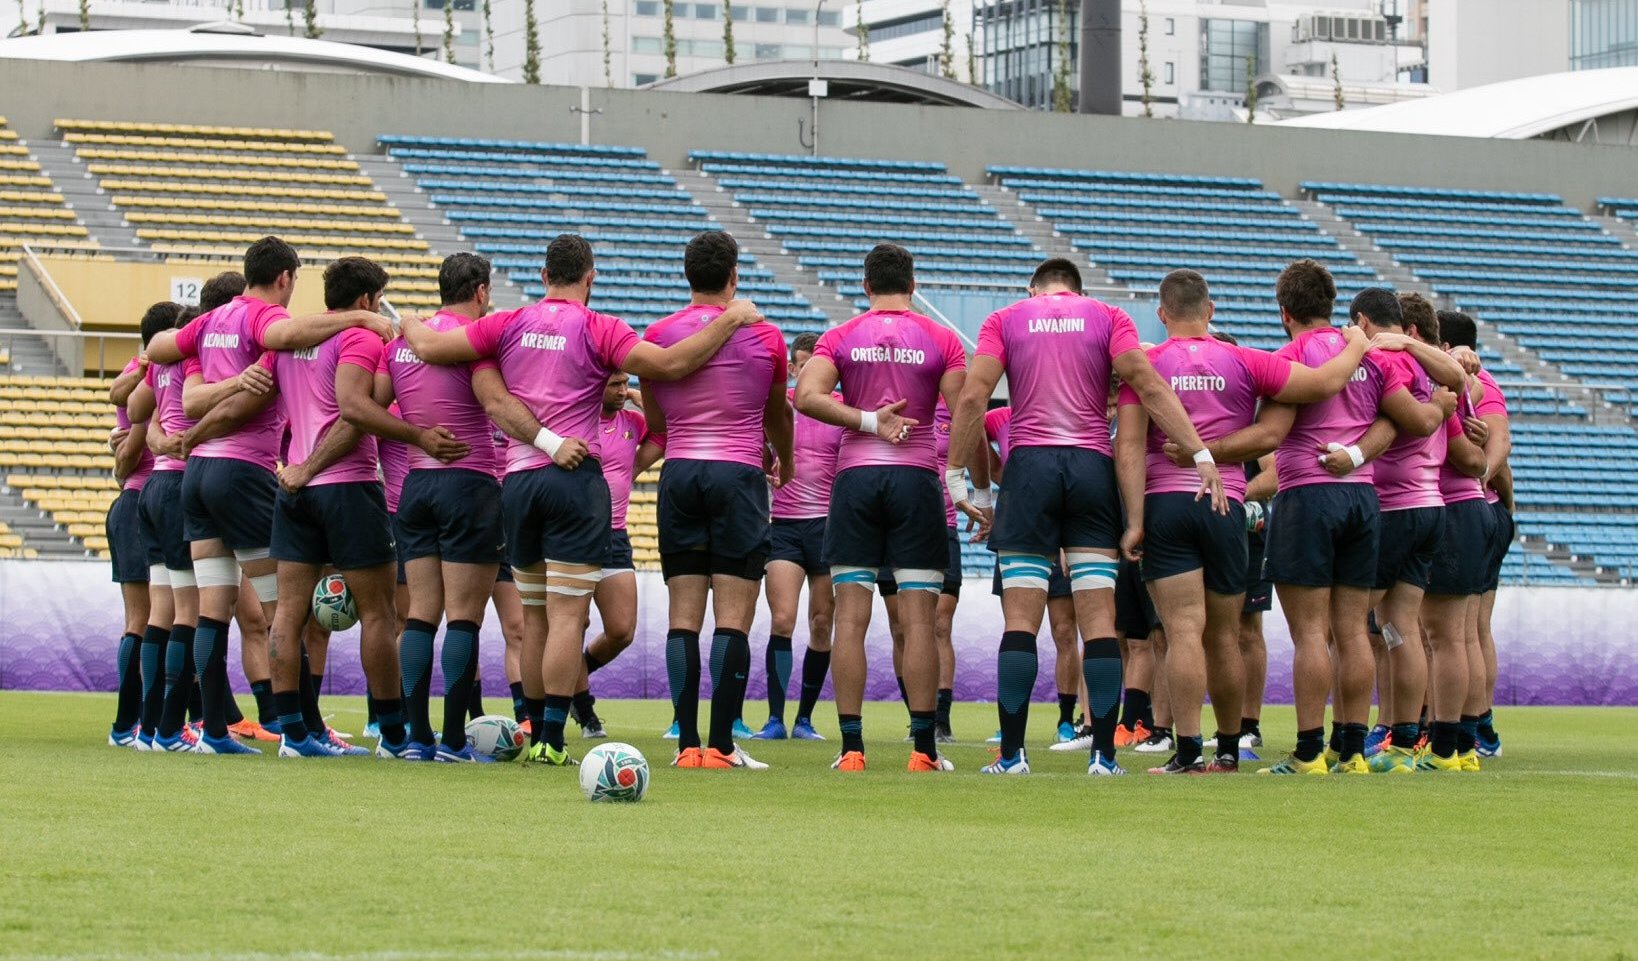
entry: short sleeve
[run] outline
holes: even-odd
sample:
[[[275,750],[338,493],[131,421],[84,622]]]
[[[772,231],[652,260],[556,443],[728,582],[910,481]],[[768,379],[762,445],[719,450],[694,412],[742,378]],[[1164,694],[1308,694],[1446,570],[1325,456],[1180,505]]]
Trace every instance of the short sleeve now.
[[[1476,415],[1480,417],[1493,416],[1508,417],[1508,412],[1505,395],[1493,379],[1483,375],[1480,379],[1484,387],[1484,396],[1475,407]]]
[[[358,328],[351,328],[340,335],[338,366],[348,364],[359,367],[373,375],[383,364],[385,355],[383,345],[378,336],[366,329]]]
[[[160,365],[150,363],[147,367],[144,372],[143,380],[151,389],[155,388],[156,368]]]
[[[202,319],[209,314],[196,318],[177,330],[174,341],[179,352],[188,358],[196,357]]]
[[[1117,307],[1111,307],[1111,334],[1109,348],[1109,357],[1113,359],[1129,351],[1141,349],[1141,342],[1134,323],[1129,315],[1123,310]]]
[[[1005,347],[1002,336],[1002,310],[989,315],[982,324],[978,336],[975,356],[991,356],[1004,365],[1006,361]]]
[[[256,364],[271,373],[275,371],[275,366],[276,352],[270,351],[264,351],[257,359]]]
[[[593,313],[588,316],[591,338],[595,356],[610,370],[621,369],[630,353],[639,341],[638,335],[625,321],[606,315]]]
[[[489,314],[470,323],[461,328],[465,333],[469,344],[480,359],[494,356],[500,343],[501,336],[507,324],[515,315],[517,311],[503,311]]]
[[[1453,414],[1445,423],[1445,429],[1444,434],[1447,439],[1454,437],[1463,433],[1464,429],[1463,422],[1459,414]]]
[[[948,328],[939,325],[938,329],[942,332],[943,344],[944,372],[965,370],[967,365],[966,355],[958,337]]]
[[[833,328],[818,338],[813,354],[814,358],[823,358],[836,367],[837,354],[837,343],[840,337],[839,332],[840,328]]]
[[[196,356],[189,356],[183,361],[181,366],[184,381],[189,378],[195,376],[202,376],[202,364]]]
[[[667,437],[666,433],[648,433],[643,440],[654,443],[662,452],[666,449]]]
[[[249,321],[248,330],[250,337],[257,346],[265,348],[265,332],[272,324],[289,318],[288,310],[283,306],[275,304],[268,304],[259,309]]]
[[[1402,388],[1409,389],[1414,382],[1409,367],[1413,362],[1406,353],[1397,355],[1400,359],[1387,363],[1379,364],[1382,374],[1382,397],[1386,398]]]
[[[1129,385],[1123,384],[1119,390],[1117,402],[1118,406],[1126,406],[1141,405],[1141,400],[1135,390]]]
[[[1273,356],[1283,359],[1293,361],[1300,359],[1299,349],[1296,341],[1291,341],[1283,345],[1273,352]]]
[[[1240,356],[1247,369],[1256,392],[1261,396],[1272,398],[1285,388],[1292,375],[1292,362],[1271,353],[1247,347],[1239,347]]]
[[[773,379],[772,383],[778,385],[784,385],[789,377],[788,362],[788,353],[786,349],[784,337],[777,327],[771,324],[759,325],[759,329],[766,327],[764,335],[769,352],[774,364]]]
[[[986,412],[984,419],[984,426],[987,439],[993,442],[998,442],[1007,419],[1007,408],[996,408]]]

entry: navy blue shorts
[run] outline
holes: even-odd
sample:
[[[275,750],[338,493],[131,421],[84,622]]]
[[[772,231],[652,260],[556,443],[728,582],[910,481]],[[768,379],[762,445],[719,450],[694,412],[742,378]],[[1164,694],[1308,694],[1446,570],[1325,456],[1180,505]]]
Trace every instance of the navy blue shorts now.
[[[1115,591],[1115,630],[1130,640],[1145,640],[1151,632],[1162,625],[1149,593],[1142,579],[1139,565],[1123,558],[1119,559]]]
[[[154,471],[143,490],[140,501],[140,510],[145,538],[157,551],[166,569],[177,571],[192,571],[193,565],[189,544],[184,535],[184,512],[182,506],[183,471]]]
[[[773,519],[771,523],[769,561],[785,561],[799,565],[808,576],[829,574],[829,566],[825,562],[823,552],[826,524],[825,517],[797,519]]]
[[[1485,590],[1489,592],[1497,590],[1499,586],[1499,576],[1506,556],[1511,548],[1516,532],[1516,527],[1512,515],[1500,500],[1490,504],[1496,523],[1494,533],[1493,548],[1487,568]]]
[[[502,486],[502,500],[507,558],[512,567],[525,568],[546,561],[605,567],[610,560],[612,511],[609,489],[599,461],[588,458],[574,471],[565,470],[553,464],[508,474]]]
[[[963,579],[961,549],[958,531],[955,527],[948,527],[948,564],[944,571],[941,594],[959,598]],[[877,584],[879,593],[884,597],[896,596],[898,589],[892,568],[883,568],[878,571]]]
[[[1242,609],[1243,614],[1263,613],[1272,610],[1273,583],[1263,578],[1263,564],[1265,545],[1265,535],[1260,532],[1247,532],[1248,556],[1245,591],[1245,602]]]
[[[1305,587],[1342,586],[1369,590],[1375,583],[1380,530],[1379,501],[1372,485],[1361,483],[1320,483],[1285,489],[1276,495],[1267,531],[1264,576],[1275,583]]]
[[[1469,596],[1482,594],[1486,591],[1489,560],[1494,547],[1496,516],[1489,504],[1481,497],[1445,506],[1443,510],[1443,529],[1442,542],[1433,563],[1426,590],[1426,594],[1444,596]]]
[[[1072,584],[1056,559],[1051,562],[1047,593],[1049,599],[1073,597]],[[991,592],[993,596],[999,597],[1003,596],[1003,590],[998,559],[994,569]]]
[[[515,580],[510,563],[503,561],[497,573],[497,583],[515,583]]]
[[[633,551],[628,531],[624,529],[614,529],[610,531],[611,552],[610,561],[604,568],[605,573],[617,571],[635,571]]]
[[[140,509],[140,490],[123,489],[106,512],[105,531],[111,556],[112,580],[116,583],[149,583],[149,565],[162,562],[158,546],[152,546],[144,535]]]
[[[822,556],[833,566],[941,570],[949,565],[948,532],[939,477],[932,471],[918,467],[882,465],[846,468],[839,473],[833,488]]]
[[[1122,528],[1119,495],[1112,458],[1102,453],[1078,447],[1014,447],[1010,453],[1005,480],[996,505],[995,523],[989,542],[991,550],[1023,552],[1053,557],[1063,548],[1080,547],[1110,550],[1117,548]]]
[[[733,462],[667,459],[662,468],[659,481],[657,516],[663,577],[718,574],[749,579],[762,578],[771,548],[767,475],[759,468]]]
[[[434,555],[445,562],[468,564],[498,564],[505,555],[500,486],[490,472],[453,468],[412,470],[405,479],[394,526],[399,541],[399,556],[404,562]]]
[[[1194,493],[1171,492],[1145,495],[1142,579],[1150,581],[1201,570],[1205,588],[1215,594],[1230,596],[1242,593],[1246,577],[1247,551],[1244,508],[1241,502],[1230,499],[1227,515],[1214,513],[1209,499],[1196,500]]]
[[[1443,507],[1423,507],[1381,512],[1379,551],[1376,580],[1373,586],[1376,590],[1388,590],[1398,583],[1405,583],[1420,588],[1426,587],[1443,532]]]
[[[363,569],[396,562],[397,554],[382,483],[371,481],[306,486],[292,495],[281,489],[277,495],[270,555],[276,560],[303,564],[332,565],[343,571]]]
[[[187,460],[182,485],[182,502],[184,514],[184,536],[190,543],[220,538],[229,550],[252,550],[270,547],[272,542],[275,504],[279,491],[277,479],[273,472],[246,461],[232,458],[194,456]]]

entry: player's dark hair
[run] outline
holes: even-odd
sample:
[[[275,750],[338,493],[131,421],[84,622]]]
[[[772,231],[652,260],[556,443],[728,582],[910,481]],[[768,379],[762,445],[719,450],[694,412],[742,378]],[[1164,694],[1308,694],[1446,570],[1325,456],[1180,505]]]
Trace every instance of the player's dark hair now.
[[[1052,284],[1061,284],[1078,294],[1083,290],[1082,278],[1078,267],[1068,258],[1049,258],[1041,263],[1035,270],[1030,281],[1030,288],[1037,288]]]
[[[149,307],[142,318],[140,325],[141,341],[145,349],[155,334],[162,331],[174,328],[185,309],[182,305],[169,301],[155,303]]]
[[[1169,272],[1159,285],[1160,305],[1169,315],[1181,320],[1197,319],[1203,315],[1210,300],[1209,288],[1204,277],[1196,271],[1189,269],[1180,269]]]
[[[872,296],[881,296],[911,294],[914,284],[914,258],[905,247],[889,243],[882,243],[877,245],[864,257],[864,280]]]
[[[1433,305],[1419,293],[1399,293],[1398,299],[1405,327],[1415,329],[1419,337],[1426,343],[1436,346],[1440,344],[1440,333],[1438,316]]]
[[[276,236],[267,236],[255,242],[247,249],[244,259],[244,277],[249,287],[270,286],[284,272],[295,272],[301,265],[300,259],[293,247]]]
[[[793,362],[797,353],[806,352],[810,354],[814,352],[819,338],[816,333],[807,332],[797,335],[793,340],[790,347],[790,355]]]
[[[1404,324],[1400,301],[1391,291],[1380,287],[1369,287],[1360,291],[1351,302],[1349,310],[1349,318],[1353,319],[1362,314],[1374,324],[1383,327],[1402,328]]]
[[[590,245],[582,236],[565,233],[554,238],[547,248],[545,265],[548,285],[557,286],[571,286],[580,282],[594,267],[594,256]]]
[[[478,287],[491,284],[491,266],[489,260],[475,253],[461,252],[446,257],[440,266],[438,281],[441,304],[447,306],[467,303],[475,297]]]
[[[230,270],[218,274],[205,282],[201,289],[199,307],[200,312],[207,312],[230,302],[235,298],[243,294],[247,287],[246,277],[239,272]]]
[[[336,310],[351,307],[359,298],[380,293],[387,285],[389,277],[384,268],[368,258],[356,256],[342,257],[331,263],[326,269],[323,276],[325,305],[327,309]]]
[[[185,306],[183,310],[177,319],[175,326],[179,328],[185,325],[206,312],[197,306]]]
[[[692,291],[703,294],[717,294],[726,290],[739,259],[739,248],[734,238],[724,230],[707,230],[695,235],[686,245],[684,259],[684,273]]]
[[[1477,350],[1476,320],[1468,314],[1458,311],[1442,310],[1437,312],[1438,336],[1433,342],[1445,344],[1451,347],[1464,347]]]
[[[1221,342],[1234,346],[1238,346],[1238,342],[1236,338],[1225,331],[1217,330],[1211,330],[1211,336]]]
[[[1296,321],[1329,320],[1333,314],[1337,292],[1333,278],[1325,267],[1312,259],[1302,259],[1291,264],[1281,272],[1276,284],[1276,298],[1279,305]]]

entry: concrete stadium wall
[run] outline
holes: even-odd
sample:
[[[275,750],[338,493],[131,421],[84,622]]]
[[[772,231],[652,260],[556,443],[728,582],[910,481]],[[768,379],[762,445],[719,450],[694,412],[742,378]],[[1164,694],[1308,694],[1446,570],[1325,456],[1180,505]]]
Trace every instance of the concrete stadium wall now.
[[[998,163],[1260,177],[1269,187],[1289,197],[1302,179],[1315,179],[1560,193],[1571,204],[1590,210],[1599,195],[1638,195],[1638,160],[1630,148],[1540,141],[1491,141],[1039,113],[827,101],[820,110],[820,144],[826,155],[943,161],[967,181],[982,181],[986,164]],[[80,64],[0,60],[0,111],[25,138],[51,138],[55,118],[134,120],[328,129],[355,152],[376,152],[375,137],[388,133],[578,141],[580,91],[569,87],[477,85],[446,81],[147,64]],[[797,125],[810,112],[807,100],[592,89],[591,141],[645,147],[663,166],[683,167],[689,150],[707,148],[802,154]]]

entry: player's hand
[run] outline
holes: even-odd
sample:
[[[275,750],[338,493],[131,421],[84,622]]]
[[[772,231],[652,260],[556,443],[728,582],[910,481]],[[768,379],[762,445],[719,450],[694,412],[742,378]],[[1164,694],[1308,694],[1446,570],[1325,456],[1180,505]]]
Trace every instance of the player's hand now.
[[[191,428],[187,431],[182,433],[177,440],[180,459],[186,459],[199,442],[197,438],[196,428]]]
[[[573,437],[568,437],[563,439],[552,459],[555,464],[565,470],[573,470],[579,467],[588,454],[588,447],[583,440]]]
[[[892,443],[896,444],[904,440],[910,435],[911,429],[920,423],[916,420],[904,417],[902,413],[908,402],[905,398],[893,403],[885,405],[875,412],[877,420],[876,429],[877,436]]]
[[[1414,341],[1407,335],[1399,333],[1381,332],[1370,339],[1370,345],[1372,349],[1390,352],[1398,352],[1407,350]]]
[[[783,488],[791,482],[794,474],[794,464],[780,461],[774,465],[775,469],[773,481],[775,489]]]
[[[1169,440],[1163,444],[1163,454],[1170,462],[1179,467],[1192,468],[1194,464],[1191,456],[1185,454],[1180,446]]]
[[[1141,560],[1142,554],[1141,546],[1145,535],[1144,529],[1140,526],[1136,527],[1128,526],[1121,537],[1120,544],[1121,555],[1130,561],[1137,562]]]
[[[1481,419],[1472,415],[1463,419],[1464,433],[1468,440],[1476,446],[1483,447],[1489,438],[1490,432],[1488,425]]]
[[[156,455],[163,456],[178,460],[186,458],[182,443],[182,438],[181,434],[164,435],[151,431],[147,436],[147,445],[150,451]]]
[[[109,444],[111,451],[117,455],[120,448],[128,437],[130,432],[128,428],[115,428],[110,431],[109,438]]]
[[[145,373],[151,362],[145,351],[137,353],[135,358],[138,368],[138,372]]]
[[[1343,445],[1332,443],[1319,445],[1320,455],[1320,463],[1331,476],[1341,479],[1346,477],[1356,469],[1351,455]]]
[[[1477,375],[1482,368],[1482,361],[1474,350],[1465,346],[1452,348],[1450,355],[1463,369],[1469,376]]]
[[[459,440],[451,431],[441,426],[422,429],[416,445],[427,454],[443,463],[449,463],[467,456],[470,452],[470,446]]]
[[[294,494],[300,490],[312,479],[310,474],[303,465],[285,465],[280,468],[278,475],[279,483],[284,492]]]
[[[394,339],[395,333],[391,320],[384,316],[371,312],[364,312],[361,316],[358,325],[369,330],[381,339],[384,344]]]
[[[241,371],[237,378],[238,389],[254,396],[262,396],[273,390],[274,382],[271,372],[258,361]]]
[[[1228,502],[1220,473],[1216,464],[1210,461],[1194,465],[1201,479],[1201,483],[1195,498],[1196,502],[1209,496],[1213,512],[1222,515],[1228,515]]]
[[[1442,420],[1447,420],[1455,411],[1458,405],[1457,395],[1445,387],[1440,387],[1432,393],[1431,402],[1438,406],[1442,413]]]
[[[753,302],[747,299],[736,299],[731,302],[719,317],[718,321],[732,324],[737,328],[757,323],[764,319],[762,313]]]
[[[1368,348],[1370,345],[1370,339],[1361,328],[1351,324],[1342,328],[1342,334],[1346,343],[1350,345],[1357,343],[1364,343]]]

